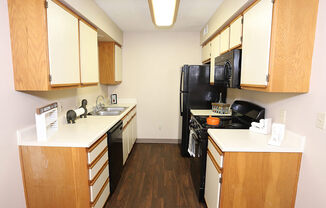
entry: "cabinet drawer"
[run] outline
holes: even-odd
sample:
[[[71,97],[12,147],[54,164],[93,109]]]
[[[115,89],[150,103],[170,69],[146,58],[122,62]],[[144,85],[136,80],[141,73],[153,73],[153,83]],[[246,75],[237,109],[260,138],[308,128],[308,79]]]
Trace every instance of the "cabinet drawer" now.
[[[125,126],[128,122],[130,118],[130,112],[128,112],[124,117],[122,120],[123,120],[123,126]]]
[[[96,163],[93,167],[90,167],[89,172],[89,180],[93,180],[96,175],[105,164],[106,163],[108,163],[108,150],[106,149],[107,150],[103,152],[104,154],[102,156]]]
[[[133,117],[136,113],[136,109],[135,106],[131,112],[131,114]]]
[[[97,202],[93,205],[92,204],[92,208],[103,208],[104,204],[106,201],[110,193],[110,186],[108,182],[105,186],[104,190],[103,191],[99,197]]]
[[[222,152],[215,143],[211,137],[207,137],[209,138],[208,143],[208,148],[212,154],[214,158],[218,165],[222,168],[223,166],[223,154]]]
[[[103,170],[99,177],[96,180],[94,184],[90,185],[90,192],[91,198],[91,202],[94,202],[95,199],[99,193],[104,184],[108,179],[109,175],[109,171],[108,166],[107,164],[106,166]]]
[[[88,149],[88,164],[91,164],[94,160],[107,146],[107,136],[106,134],[103,136],[94,144]]]

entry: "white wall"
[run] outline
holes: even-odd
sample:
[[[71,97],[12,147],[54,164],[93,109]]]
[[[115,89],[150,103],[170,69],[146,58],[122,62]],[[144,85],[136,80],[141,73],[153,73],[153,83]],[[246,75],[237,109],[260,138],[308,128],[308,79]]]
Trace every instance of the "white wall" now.
[[[185,64],[200,64],[200,57],[201,49],[199,45],[199,33],[185,32],[124,32],[123,60],[123,83],[115,87],[109,87],[109,94],[113,93],[117,93],[119,98],[137,98],[138,105],[137,106],[138,138],[147,139],[177,139],[179,126],[179,83],[181,66]]]
[[[228,90],[229,103],[238,98],[249,100],[261,104],[267,108],[267,117],[272,117],[275,121],[279,121],[281,110],[287,110],[286,128],[300,134],[306,136],[306,144],[302,162],[297,195],[296,208],[319,208],[326,207],[326,167],[325,163],[326,155],[326,130],[322,130],[315,127],[316,118],[318,112],[326,112],[326,93],[325,89],[326,77],[326,58],[325,54],[326,42],[326,1],[319,1],[319,9],[312,67],[310,90],[308,94],[293,94],[265,93],[240,90]]]
[[[0,207],[13,208],[20,208],[25,207],[25,203],[23,187],[19,161],[19,157],[16,134],[16,130],[31,125],[35,123],[34,113],[36,108],[50,103],[56,101],[63,106],[62,113],[80,106],[80,99],[84,98],[88,99],[90,104],[94,103],[96,96],[100,94],[107,95],[107,87],[102,86],[94,87],[90,87],[79,89],[62,90],[51,92],[36,92],[30,93],[18,92],[14,90],[12,62],[11,55],[10,39],[7,0],[0,0],[0,67],[1,71],[0,82],[0,94],[1,98],[0,107],[1,111],[0,126],[1,126],[0,137]]]

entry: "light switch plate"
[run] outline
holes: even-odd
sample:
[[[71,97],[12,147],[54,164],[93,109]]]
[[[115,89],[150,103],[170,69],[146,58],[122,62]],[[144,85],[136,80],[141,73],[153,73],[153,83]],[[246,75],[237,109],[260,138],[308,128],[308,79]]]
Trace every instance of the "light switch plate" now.
[[[284,124],[286,123],[286,117],[287,111],[285,110],[281,110],[280,113],[280,122]]]
[[[326,113],[324,112],[320,113],[318,113],[317,116],[316,123],[316,127],[324,130],[326,129],[326,124],[325,126],[326,122],[325,124],[326,117]]]

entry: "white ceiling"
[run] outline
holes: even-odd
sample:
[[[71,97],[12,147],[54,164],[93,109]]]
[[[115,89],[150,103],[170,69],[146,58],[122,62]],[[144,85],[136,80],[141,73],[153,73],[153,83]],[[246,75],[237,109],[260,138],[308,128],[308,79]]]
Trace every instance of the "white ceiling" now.
[[[157,31],[158,29],[153,25],[148,4],[148,0],[94,0],[118,26],[124,31]],[[159,30],[178,31],[200,31],[214,13],[220,4],[224,0],[180,0],[179,10],[176,22],[172,28],[166,29],[161,29]]]

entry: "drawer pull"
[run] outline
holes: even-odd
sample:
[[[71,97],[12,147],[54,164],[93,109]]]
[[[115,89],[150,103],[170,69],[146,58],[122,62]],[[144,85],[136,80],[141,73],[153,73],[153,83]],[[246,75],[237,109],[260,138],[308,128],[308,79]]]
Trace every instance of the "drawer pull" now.
[[[209,141],[211,142],[216,150],[219,154],[221,156],[223,156],[223,153],[212,138],[209,136],[208,137]]]
[[[107,153],[108,149],[108,147],[106,147],[93,161],[89,166],[89,168],[93,168],[97,162],[101,159],[103,155]]]
[[[217,171],[221,174],[222,172],[222,168],[220,168],[218,164],[214,158],[210,150],[208,149],[207,148],[207,153],[208,155],[212,161]]]
[[[109,178],[107,178],[101,189],[96,197],[93,202],[92,204],[91,202],[91,207],[95,206],[95,205],[99,199],[107,185],[108,185],[109,181]]]
[[[108,165],[108,160],[102,167],[96,175],[93,180],[89,181],[89,185],[92,186],[93,186],[96,181],[102,173],[106,168]]]
[[[107,136],[105,133],[101,138],[96,141],[93,145],[90,145],[92,146],[88,148],[88,152],[92,152],[103,140],[107,138]]]
[[[88,164],[92,164],[94,160],[98,158],[100,154],[103,154],[103,150],[104,152],[105,148],[108,148],[107,137],[107,136],[104,137],[100,139],[95,143],[98,143],[90,148],[91,150],[92,151],[88,151],[87,156],[88,154]],[[95,146],[95,148],[93,147]]]

